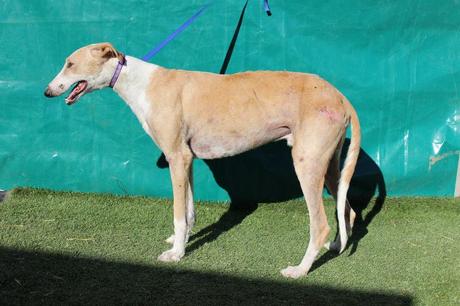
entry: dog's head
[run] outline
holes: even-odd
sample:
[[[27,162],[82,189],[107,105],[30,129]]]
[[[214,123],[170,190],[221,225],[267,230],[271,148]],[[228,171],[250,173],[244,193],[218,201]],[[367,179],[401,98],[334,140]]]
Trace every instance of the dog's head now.
[[[65,100],[68,105],[73,104],[86,93],[109,86],[112,77],[116,68],[118,62],[123,56],[109,43],[99,43],[83,47],[77,50],[67,58],[62,69],[57,75],[49,84],[44,93],[46,97],[56,97],[61,95],[69,89],[74,83],[75,85]]]

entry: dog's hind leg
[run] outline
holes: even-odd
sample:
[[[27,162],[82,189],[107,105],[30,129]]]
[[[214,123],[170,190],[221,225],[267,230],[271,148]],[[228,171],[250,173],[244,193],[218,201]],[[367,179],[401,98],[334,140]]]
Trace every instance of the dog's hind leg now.
[[[313,118],[303,125],[301,130],[295,136],[292,152],[295,170],[301,186],[308,208],[310,223],[310,240],[305,254],[300,264],[296,266],[289,266],[280,272],[286,277],[297,278],[307,274],[322,247],[327,239],[330,229],[323,205],[322,194],[325,176],[330,159],[337,145],[339,133],[337,128],[329,127],[320,120]]]
[[[343,144],[344,140],[344,136],[342,138],[337,146],[329,163],[325,178],[325,184],[329,192],[335,201],[337,201],[338,186],[340,177],[340,157]]]
[[[325,184],[332,197],[334,198],[335,202],[337,202],[337,198],[338,188],[340,176],[340,157],[345,136],[344,134],[336,149],[333,155],[329,164],[327,172],[325,178]],[[345,216],[347,231],[348,235],[351,235],[351,232],[356,215],[352,208],[347,199],[345,210]],[[337,228],[337,232],[335,240],[332,242],[328,242],[325,244],[325,248],[334,251],[340,251],[341,247],[340,236]]]

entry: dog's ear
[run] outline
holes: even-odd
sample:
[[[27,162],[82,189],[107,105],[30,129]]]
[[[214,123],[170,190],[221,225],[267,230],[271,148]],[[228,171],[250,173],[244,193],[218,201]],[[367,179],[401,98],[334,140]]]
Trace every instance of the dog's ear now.
[[[118,58],[119,54],[113,46],[109,43],[101,43],[94,46],[90,49],[91,55],[94,57],[105,61],[111,58]]]

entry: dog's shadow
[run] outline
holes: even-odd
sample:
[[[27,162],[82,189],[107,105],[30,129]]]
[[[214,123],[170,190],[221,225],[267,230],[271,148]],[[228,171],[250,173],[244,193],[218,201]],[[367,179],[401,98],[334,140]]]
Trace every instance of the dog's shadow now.
[[[298,198],[303,196],[293,165],[291,154],[291,150],[284,141],[278,141],[232,157],[213,160],[205,160],[219,186],[227,192],[231,200],[229,210],[223,214],[217,222],[206,227],[190,237],[187,252],[192,252],[206,243],[212,242],[222,234],[239,224],[257,209],[259,203],[275,203]],[[379,167],[365,151],[361,149],[356,168],[348,193],[348,198],[350,203],[357,215],[350,240],[351,254],[355,252],[360,240],[368,233],[367,227],[382,208],[386,195],[386,189],[383,175]],[[316,261],[312,270],[336,256],[331,252],[327,252]],[[157,166],[163,168],[168,166],[163,154],[157,162]],[[342,151],[342,163],[350,143],[347,138]],[[370,211],[363,217],[363,211],[369,207]]]

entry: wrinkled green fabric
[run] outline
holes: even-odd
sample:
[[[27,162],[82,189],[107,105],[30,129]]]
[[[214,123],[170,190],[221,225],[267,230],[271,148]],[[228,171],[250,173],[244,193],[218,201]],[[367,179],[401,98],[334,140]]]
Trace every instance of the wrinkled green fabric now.
[[[458,1],[356,1],[285,0],[269,2],[274,16],[267,17],[262,8],[262,1],[250,1],[228,73],[249,70],[286,70],[316,73],[328,80],[347,96],[358,112],[362,128],[362,147],[368,159],[376,168],[361,166],[356,173],[356,182],[366,182],[370,174],[381,171],[389,195],[454,195],[460,151],[460,18]],[[0,188],[9,189],[18,186],[31,186],[55,189],[163,196],[172,196],[168,170],[157,167],[156,162],[160,154],[123,101],[110,88],[87,95],[72,107],[65,106],[63,97],[48,100],[43,95],[44,88],[60,69],[66,56],[79,47],[90,43],[108,41],[127,54],[140,57],[168,35],[207,1],[172,1],[3,0],[0,5]],[[201,199],[226,200],[230,192],[236,197],[258,200],[265,191],[277,194],[264,200],[277,200],[300,195],[287,150],[276,144],[266,150],[252,152],[224,163],[195,161],[195,197]],[[217,72],[221,65],[244,1],[217,1],[189,28],[155,57],[153,62],[166,67]]]

